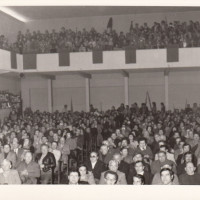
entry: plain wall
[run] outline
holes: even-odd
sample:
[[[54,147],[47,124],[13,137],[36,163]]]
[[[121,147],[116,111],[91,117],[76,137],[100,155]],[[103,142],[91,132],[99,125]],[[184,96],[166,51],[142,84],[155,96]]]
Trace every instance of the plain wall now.
[[[16,37],[18,33],[18,31],[24,30],[25,23],[22,22],[4,13],[0,11],[0,28],[1,32],[0,34],[6,35],[4,36],[9,39],[9,42],[15,42],[17,37]]]
[[[124,76],[120,73],[102,73],[100,74],[92,74],[92,78],[90,81],[90,103],[94,105],[96,108],[104,110],[109,109],[113,106],[117,107],[122,103],[124,103]],[[178,72],[170,72],[169,77],[169,109],[180,108],[184,108],[186,101],[192,105],[195,102],[200,103],[200,71],[180,71]],[[67,104],[69,109],[71,109],[71,101],[72,99],[73,109],[78,111],[85,110],[86,106],[85,85],[85,79],[78,75],[58,75],[54,81],[53,79],[53,110],[62,110],[64,105]],[[137,101],[138,105],[145,102],[147,90],[148,90],[151,102],[155,101],[159,110],[160,108],[160,103],[165,102],[164,81],[164,73],[160,72],[138,72],[136,73],[130,73],[129,80],[129,105]],[[22,95],[24,108],[30,106],[34,110],[38,109],[42,111],[48,110],[48,100],[47,79],[35,77],[30,77],[22,79]],[[13,81],[12,91],[18,90]],[[3,82],[4,87],[6,88],[7,83]]]
[[[120,15],[108,16],[104,16],[82,17],[72,18],[60,19],[56,19],[42,20],[32,21],[28,22],[24,28],[24,32],[26,29],[30,29],[31,31],[35,30],[39,30],[43,32],[46,30],[52,31],[50,30],[54,29],[58,31],[59,31],[62,26],[63,26],[68,29],[76,30],[81,30],[86,27],[86,30],[90,30],[93,26],[97,31],[102,32],[106,29],[109,18],[112,17],[113,19],[113,27],[117,32],[122,31],[126,32],[129,31],[131,20],[135,25],[135,23],[139,23],[141,25],[146,22],[150,26],[152,26],[155,21],[159,22],[162,20],[167,20],[168,22],[172,22],[175,20],[179,20],[182,22],[184,21],[189,22],[189,20],[199,21],[200,17],[200,12],[196,11],[190,12],[192,11],[187,11],[189,12],[168,12],[158,13],[138,14]]]
[[[112,73],[106,74],[107,73],[103,74],[94,74],[93,73],[92,78],[90,81],[90,100],[92,105],[93,103],[93,106],[101,110],[106,110],[111,108],[111,106],[115,106],[117,107],[122,103],[124,103],[124,82],[122,74],[116,73]]]
[[[185,108],[186,102],[191,104],[191,106],[194,102],[198,102],[196,103],[200,104],[200,71],[185,71],[183,72],[171,72],[169,75],[169,105],[171,109],[176,108]]]
[[[27,108],[25,107],[31,107],[35,112],[35,110],[46,111],[48,110],[48,103],[47,80],[43,78],[37,77],[30,77],[25,76],[22,80],[21,78],[21,90],[23,102],[23,109]]]
[[[129,79],[129,103],[130,105],[136,102],[140,107],[141,103],[143,103],[145,102],[147,93],[148,91],[150,98],[151,102],[157,102],[158,109],[160,105],[160,102],[164,102],[164,97],[165,93],[164,92],[164,74],[161,72],[149,72],[141,73],[143,72],[139,73],[131,73]]]
[[[52,84],[53,92],[53,111],[57,110],[62,111],[62,108],[63,110],[65,104],[67,104],[69,109],[71,109],[71,101],[72,99],[73,109],[78,111],[85,110],[85,89],[84,78],[81,77],[77,75],[77,76],[66,75],[61,75],[56,77],[56,80],[53,80]],[[47,79],[40,77],[32,77],[28,76],[28,78],[25,74],[25,78],[21,80],[23,81],[22,82],[21,86],[23,102],[24,100],[23,106],[24,110],[27,107],[31,107],[33,111],[37,110],[44,111],[48,111],[48,86]]]
[[[14,94],[15,94],[19,95],[20,93],[20,80],[16,78],[8,77],[4,76],[6,75],[1,75],[0,73],[0,91],[2,91],[6,90]]]
[[[85,99],[86,101],[85,94],[85,79],[82,77],[78,75],[58,75],[60,76],[56,76],[56,80],[53,81],[53,108],[54,112],[56,110],[62,111],[64,107],[65,103],[66,105],[67,103],[69,111],[71,108],[71,103],[72,101],[73,110],[76,111],[76,110],[80,111],[84,110],[85,112]]]

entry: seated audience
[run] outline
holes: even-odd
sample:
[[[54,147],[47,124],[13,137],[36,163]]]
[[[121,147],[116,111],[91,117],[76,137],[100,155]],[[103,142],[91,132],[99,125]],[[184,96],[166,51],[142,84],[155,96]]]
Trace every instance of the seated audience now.
[[[0,165],[6,159],[10,161],[9,167],[4,174],[10,174],[16,167],[21,184],[66,184],[69,169],[79,167],[75,174],[79,177],[74,179],[69,183],[88,184],[106,184],[105,173],[108,170],[118,175],[116,184],[128,184],[132,185],[134,179],[136,185],[137,183],[157,185],[170,184],[176,185],[181,184],[198,184],[199,174],[200,168],[198,151],[199,139],[198,134],[200,131],[200,109],[198,106],[193,109],[189,109],[189,106],[182,110],[166,111],[163,103],[160,109],[157,107],[150,110],[145,103],[140,107],[135,103],[131,107],[121,104],[117,109],[113,106],[110,110],[100,111],[91,105],[90,112],[80,112],[67,110],[66,112],[62,112],[56,111],[52,113],[36,111],[34,112],[29,108],[24,111],[23,115],[16,112],[10,115],[1,122],[0,129]],[[55,50],[56,46],[51,43],[51,49]],[[160,172],[165,168],[169,169],[162,172],[162,178]],[[111,177],[115,180],[116,176],[112,174]],[[144,177],[144,181],[140,180],[140,176]],[[2,184],[8,182],[3,179]],[[3,167],[0,172],[3,176]],[[27,36],[31,33],[27,31]]]

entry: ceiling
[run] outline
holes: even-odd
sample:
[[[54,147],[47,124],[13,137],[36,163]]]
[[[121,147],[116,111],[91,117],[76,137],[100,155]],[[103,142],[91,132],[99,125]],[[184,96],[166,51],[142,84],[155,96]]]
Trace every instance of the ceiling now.
[[[173,12],[195,11],[200,11],[200,7],[183,7],[153,6],[10,6],[6,8],[8,8],[27,19],[28,21],[31,20],[43,20],[47,19],[66,18],[80,17],[95,16],[110,16],[114,15],[133,14],[152,13]]]

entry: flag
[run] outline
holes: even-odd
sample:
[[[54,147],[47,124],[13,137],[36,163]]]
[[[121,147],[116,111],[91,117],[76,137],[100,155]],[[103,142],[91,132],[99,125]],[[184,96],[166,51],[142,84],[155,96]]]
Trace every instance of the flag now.
[[[133,21],[131,21],[130,29],[130,33],[133,29]]]
[[[37,63],[36,65],[37,61],[36,62],[37,57],[36,54],[24,54],[23,57],[23,69],[36,69]]]
[[[102,49],[93,49],[92,54],[93,62],[94,64],[103,63],[103,53]]]
[[[128,64],[132,63],[136,63],[136,49],[134,47],[130,46],[129,46],[125,48],[125,63]]]
[[[147,106],[147,101],[148,97],[147,99],[147,94],[146,92],[145,103]]]
[[[11,60],[11,69],[17,69],[17,64],[16,53],[14,52],[10,52]]]
[[[107,25],[107,29],[112,29],[113,25],[113,21],[112,17],[110,17]]]
[[[73,112],[73,105],[72,96],[71,99],[71,112]]]
[[[70,56],[69,51],[65,51],[63,52],[59,52],[58,56],[59,54],[59,65],[60,67],[65,66],[70,66]]]
[[[178,45],[168,45],[167,48],[167,62],[178,62],[179,60],[179,50]]]
[[[151,100],[149,94],[147,90],[147,96],[149,103],[151,111],[152,109]]]

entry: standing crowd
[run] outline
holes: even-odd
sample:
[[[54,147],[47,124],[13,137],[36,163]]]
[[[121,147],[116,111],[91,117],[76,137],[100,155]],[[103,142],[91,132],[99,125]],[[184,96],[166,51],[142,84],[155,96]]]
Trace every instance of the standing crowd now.
[[[140,107],[135,103],[129,107],[121,104],[119,108],[113,107],[105,112],[96,110],[91,104],[90,112],[76,112],[68,111],[66,105],[63,112],[56,111],[52,113],[36,111],[32,112],[30,108],[27,108],[22,115],[13,110],[8,118],[1,122],[0,135],[0,184],[97,184],[164,185],[200,185],[200,108],[195,102],[192,108],[189,104],[182,110],[166,111],[163,102],[159,111],[154,101],[150,110],[144,102]]]

